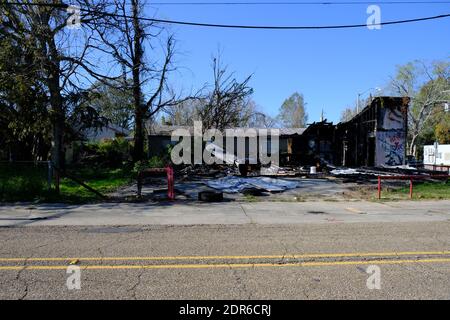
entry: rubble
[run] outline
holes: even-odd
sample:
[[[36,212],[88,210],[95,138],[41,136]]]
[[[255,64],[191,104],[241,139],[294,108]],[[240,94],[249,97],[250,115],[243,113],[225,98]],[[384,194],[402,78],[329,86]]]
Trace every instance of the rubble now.
[[[359,172],[355,169],[351,169],[351,168],[349,169],[335,169],[330,172],[333,175],[343,175],[356,174]]]
[[[199,201],[208,202],[220,202],[224,200],[222,192],[206,191],[202,191],[198,193],[198,199]]]
[[[272,178],[266,177],[248,177],[244,178],[242,177],[229,176],[219,179],[206,181],[204,182],[207,186],[217,190],[227,193],[237,193],[242,192],[247,189],[254,189],[271,192],[281,192],[289,189],[293,189],[298,187],[298,182]]]
[[[272,163],[269,167],[261,166],[260,171],[261,172],[259,172],[261,176],[299,176],[297,175],[307,172],[301,168],[289,167],[281,167],[277,165],[273,164]]]

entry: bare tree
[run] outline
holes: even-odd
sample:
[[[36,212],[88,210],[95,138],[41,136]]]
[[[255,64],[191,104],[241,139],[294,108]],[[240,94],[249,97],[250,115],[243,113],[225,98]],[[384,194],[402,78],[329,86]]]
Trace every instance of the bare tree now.
[[[124,82],[122,86],[127,86],[127,83],[131,83],[131,90],[133,94],[134,116],[135,125],[134,132],[134,141],[133,160],[138,161],[144,159],[145,122],[154,119],[157,113],[180,102],[182,99],[171,90],[168,84],[168,74],[175,70],[173,64],[175,40],[172,35],[165,33],[164,29],[152,22],[143,21],[143,0],[113,0],[114,7],[107,18],[97,22],[94,27],[103,45],[103,51],[113,58],[116,63],[121,66],[124,79],[131,78],[130,82]],[[147,57],[145,53],[151,53],[151,60]],[[163,59],[157,59],[160,55]]]
[[[357,112],[356,108],[348,107],[345,108],[345,109],[341,111],[340,121],[342,122],[346,122],[352,119],[357,113]]]
[[[391,80],[391,86],[394,92],[402,97],[411,97],[411,103],[408,112],[409,154],[417,156],[416,151],[417,140],[432,115],[435,108],[440,106],[446,101],[448,101],[449,95],[447,91],[450,87],[450,63],[442,61],[435,62],[428,64],[422,61],[415,61],[398,67],[396,76]]]
[[[262,111],[261,110],[260,106],[257,105],[256,102],[251,99],[249,99],[248,105],[249,111],[251,114],[247,124],[248,127],[259,128],[273,128],[279,125],[279,123],[277,119],[270,116]]]
[[[165,110],[166,117],[164,117],[165,122],[169,123],[173,125],[178,125],[193,126],[193,121],[201,121],[199,113],[205,105],[207,101],[203,98],[199,97],[194,99],[185,100]]]
[[[214,80],[212,91],[206,97],[206,103],[201,109],[199,113],[203,125],[203,129],[214,128],[221,130],[233,126],[243,126],[247,124],[252,114],[252,110],[249,106],[249,96],[253,93],[253,89],[248,84],[251,78],[251,74],[240,83],[234,77],[234,73],[227,73],[227,67],[221,64],[220,53],[213,59],[212,65]]]
[[[358,112],[358,108],[360,110],[364,109],[364,107],[372,101],[372,97],[371,95],[366,99],[360,99],[359,103],[359,107],[358,105],[358,101],[356,101],[353,105],[348,105],[345,109],[341,111],[340,120],[341,122],[345,122],[350,120],[355,116],[356,116]]]

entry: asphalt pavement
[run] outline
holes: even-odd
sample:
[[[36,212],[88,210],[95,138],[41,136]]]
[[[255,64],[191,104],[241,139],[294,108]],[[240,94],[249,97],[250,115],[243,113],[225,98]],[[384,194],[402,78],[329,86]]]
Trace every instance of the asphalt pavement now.
[[[318,223],[272,224],[247,223],[243,224],[173,225],[108,225],[48,226],[29,224],[0,228],[0,298],[5,299],[450,299],[450,222],[442,217],[435,221],[431,215],[428,221],[352,222],[330,221]],[[79,275],[79,289],[73,285],[74,275]],[[348,214],[366,216],[356,212]],[[317,206],[316,211],[325,210]],[[315,212],[312,216],[322,215]]]

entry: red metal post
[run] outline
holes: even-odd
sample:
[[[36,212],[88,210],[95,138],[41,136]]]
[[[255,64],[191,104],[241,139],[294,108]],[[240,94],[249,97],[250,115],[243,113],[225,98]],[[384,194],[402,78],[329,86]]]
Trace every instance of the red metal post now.
[[[173,169],[171,166],[167,166],[169,167],[166,167],[167,176],[168,186],[168,197],[170,200],[174,200],[175,199],[174,188],[174,174]]]
[[[413,196],[413,180],[414,179],[410,178],[410,189],[409,196],[411,200]]]
[[[381,178],[382,177],[378,176],[378,199],[381,199]]]

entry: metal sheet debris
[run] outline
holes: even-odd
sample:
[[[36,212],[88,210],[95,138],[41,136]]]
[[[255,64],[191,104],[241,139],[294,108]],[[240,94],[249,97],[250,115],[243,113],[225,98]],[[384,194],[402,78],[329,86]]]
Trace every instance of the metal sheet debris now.
[[[271,192],[281,192],[289,189],[293,189],[298,187],[298,182],[272,178],[266,177],[251,177],[247,178],[231,176],[229,176],[222,178],[213,180],[205,181],[205,184],[210,187],[215,189],[220,190],[226,193],[237,193],[241,192],[246,189],[257,189],[266,191]]]
[[[332,170],[330,173],[334,175],[343,175],[356,174],[360,173],[357,170],[353,169],[334,169],[336,170]]]
[[[260,170],[260,174],[263,175],[275,175],[279,173],[280,169],[280,167],[274,164],[270,165],[272,166],[266,167],[262,166]]]

